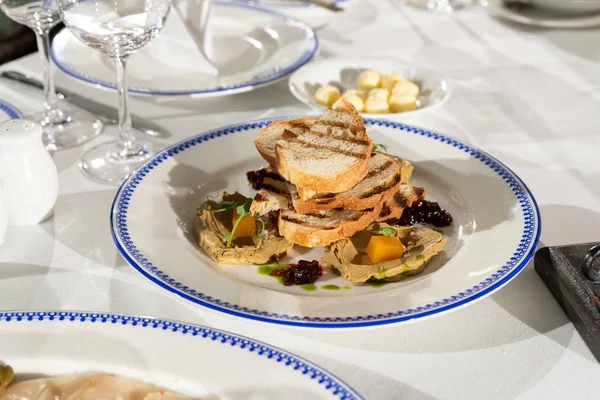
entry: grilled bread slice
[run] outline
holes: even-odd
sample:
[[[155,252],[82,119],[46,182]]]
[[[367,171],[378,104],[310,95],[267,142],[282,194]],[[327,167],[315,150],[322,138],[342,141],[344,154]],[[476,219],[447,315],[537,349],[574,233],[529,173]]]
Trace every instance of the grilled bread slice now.
[[[256,213],[260,215],[265,215],[273,211],[277,211],[283,209],[293,209],[293,198],[298,196],[295,186],[283,179],[273,167],[268,167],[260,189],[254,198],[250,210],[252,213]]]
[[[297,186],[318,192],[338,193],[349,190],[358,184],[367,175],[373,143],[367,135],[363,120],[352,104],[344,99],[340,99],[315,122],[308,131],[298,134],[288,129],[284,130],[281,139],[276,141],[275,152],[277,170],[283,178]]]
[[[426,193],[425,189],[420,187],[414,187],[408,184],[400,184],[400,190],[393,195],[393,197],[385,201],[379,216],[375,222],[384,222],[393,219],[397,219],[401,217],[403,212],[406,207],[409,207],[417,201],[425,199]]]
[[[372,208],[378,204],[390,198],[400,190],[401,170],[399,165],[392,157],[382,154],[376,153],[371,158],[369,162],[369,170],[365,178],[350,190],[338,194],[332,193],[318,193],[309,200],[303,200],[300,195],[293,199],[294,209],[301,214],[307,214],[337,208],[342,208],[348,210],[362,210]]]
[[[307,247],[315,247],[326,246],[334,242],[351,236],[355,233],[364,229],[372,223],[380,214],[383,204],[381,203],[373,208],[359,211],[335,209],[313,214],[299,214],[292,210],[281,210],[278,223],[279,233],[289,241],[296,244]]]
[[[285,130],[287,130],[295,134],[299,135],[309,131],[311,127],[318,119],[317,117],[309,117],[307,118],[299,118],[288,120],[282,120],[273,122],[261,130],[254,141],[256,148],[261,155],[271,166],[275,167],[276,165],[275,146],[277,141],[281,139]]]
[[[400,168],[400,184],[408,184],[414,170],[414,166],[408,161],[404,159],[394,156],[389,156],[397,162]],[[316,192],[302,187],[298,187],[297,190],[298,190],[299,198],[304,201],[308,201],[312,199],[316,196],[319,197],[324,197]],[[376,153],[372,155],[372,159],[376,155],[380,153]]]

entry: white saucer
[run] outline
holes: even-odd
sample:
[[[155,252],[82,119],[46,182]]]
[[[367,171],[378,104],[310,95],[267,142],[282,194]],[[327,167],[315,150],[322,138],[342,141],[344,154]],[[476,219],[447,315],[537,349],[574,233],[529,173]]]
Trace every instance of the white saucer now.
[[[518,10],[507,7],[502,0],[480,0],[480,4],[485,7],[493,16],[513,22],[526,25],[548,28],[571,29],[579,29],[590,28],[600,26],[600,13],[580,15],[581,14],[559,14],[533,7],[525,7]]]
[[[284,286],[272,277],[263,275],[257,265],[224,265],[215,263],[198,247],[193,228],[197,208],[208,196],[237,191],[252,198],[256,193],[247,183],[246,172],[263,167],[267,164],[257,153],[253,141],[259,131],[272,121],[254,121],[222,128],[189,138],[157,154],[134,172],[118,191],[114,201],[110,221],[115,242],[124,259],[145,277],[165,290],[208,309],[256,321],[312,328],[351,328],[403,322],[440,314],[474,302],[496,291],[517,275],[532,257],[540,234],[540,217],[535,200],[523,182],[509,169],[491,156],[469,145],[443,135],[407,125],[380,120],[366,120],[367,131],[374,142],[388,145],[390,153],[410,160],[416,166],[411,183],[426,188],[428,199],[438,202],[452,214],[455,222],[442,230],[448,241],[445,250],[431,261],[420,275],[381,287],[377,285],[354,286],[328,269],[312,287]],[[324,249],[296,248],[281,262],[288,263],[300,260],[319,260]]]
[[[382,74],[396,72],[400,73],[408,79],[416,83],[422,89],[419,98],[421,107],[415,110],[400,113],[378,114],[360,113],[365,118],[377,118],[398,119],[408,116],[413,116],[440,106],[447,101],[451,94],[451,90],[446,78],[434,71],[395,58],[366,56],[367,57],[339,57],[322,59],[307,64],[292,74],[289,81],[289,87],[292,93],[297,99],[321,112],[325,107],[315,102],[314,97],[315,92],[320,86],[330,83],[341,88],[342,93],[348,89],[355,89],[358,76],[363,70],[372,69]]]
[[[4,100],[0,99],[0,122],[7,121],[13,119],[18,119],[22,118],[23,114],[14,106],[10,103]]]
[[[234,400],[269,399],[362,400],[361,396],[334,375],[318,366],[288,352],[249,338],[207,327],[180,322],[129,315],[91,312],[59,311],[1,311],[0,316],[0,364],[5,363],[14,368],[16,380],[39,377],[87,373],[110,373],[144,381],[200,399],[223,399]]]
[[[192,41],[182,41],[167,35],[160,35],[146,47],[133,54],[128,63],[129,92],[144,95],[212,97],[244,92],[273,83],[285,77],[310,60],[317,53],[318,41],[312,29],[303,22],[276,12],[254,6],[236,3],[215,1],[211,18],[213,46],[216,50],[214,62],[218,68],[220,75],[216,77],[197,72],[196,65],[175,60],[185,60],[186,52],[197,51]],[[56,65],[66,74],[93,85],[112,89],[116,89],[116,74],[114,61],[103,54],[84,45],[65,28],[53,40],[51,54]]]
[[[308,4],[300,0],[234,0],[242,3],[253,4],[266,8],[272,9],[285,14],[291,15],[303,21],[314,29],[318,29],[323,27],[337,14],[343,13],[344,11],[337,13],[316,5]],[[328,0],[335,4],[345,9],[357,0]]]

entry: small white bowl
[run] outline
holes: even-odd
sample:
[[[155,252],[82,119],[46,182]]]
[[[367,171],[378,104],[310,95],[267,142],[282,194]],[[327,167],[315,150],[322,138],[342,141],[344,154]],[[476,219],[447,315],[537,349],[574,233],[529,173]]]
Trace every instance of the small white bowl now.
[[[447,79],[437,72],[398,59],[387,57],[365,56],[363,57],[339,57],[323,59],[306,64],[291,75],[289,82],[290,91],[299,100],[308,105],[321,110],[326,108],[314,100],[314,94],[319,87],[327,84],[331,84],[338,87],[342,93],[346,90],[356,88],[358,76],[363,70],[374,70],[382,74],[396,72],[402,75],[419,86],[420,92],[417,102],[420,106],[416,110],[397,113],[374,114],[362,113],[363,118],[398,118],[417,114],[441,105],[449,98],[451,91]]]

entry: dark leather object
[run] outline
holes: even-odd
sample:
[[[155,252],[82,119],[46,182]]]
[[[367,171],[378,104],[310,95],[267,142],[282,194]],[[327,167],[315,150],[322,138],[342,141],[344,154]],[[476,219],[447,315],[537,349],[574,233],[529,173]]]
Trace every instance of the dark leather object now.
[[[534,264],[535,269],[560,305],[571,320],[598,361],[600,361],[600,302],[594,291],[600,292],[600,284],[595,285],[583,273],[581,268],[585,256],[589,249],[597,243],[582,244],[542,248],[536,253]]]

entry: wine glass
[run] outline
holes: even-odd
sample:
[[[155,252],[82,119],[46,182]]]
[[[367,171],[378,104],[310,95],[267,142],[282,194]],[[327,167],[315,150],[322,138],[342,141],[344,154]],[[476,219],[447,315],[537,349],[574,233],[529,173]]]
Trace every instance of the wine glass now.
[[[60,20],[57,7],[52,0],[0,0],[0,8],[11,19],[32,29],[36,35],[38,49],[43,63],[44,83],[44,91],[45,99],[43,112],[25,116],[40,123],[44,129],[44,141],[48,150],[54,151],[74,147],[86,142],[101,133],[103,126],[100,120],[88,112],[75,107],[62,98],[58,98],[55,92],[50,60],[49,32]]]
[[[137,166],[153,154],[151,142],[136,140],[131,127],[131,122],[128,106],[128,97],[126,75],[126,64],[130,55],[153,40],[162,29],[170,11],[170,0],[57,0],[61,18],[71,33],[87,46],[100,51],[116,61],[117,85],[119,100],[119,128],[120,132],[118,140],[102,144],[84,153],[80,162],[80,168],[97,180],[106,183],[119,183],[126,179]]]
[[[452,12],[465,7],[472,5],[474,2],[474,0],[402,0],[403,3],[412,6],[426,9],[430,11],[439,12]]]

